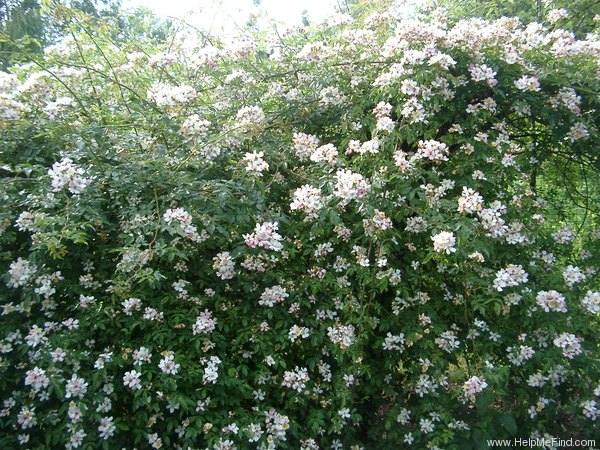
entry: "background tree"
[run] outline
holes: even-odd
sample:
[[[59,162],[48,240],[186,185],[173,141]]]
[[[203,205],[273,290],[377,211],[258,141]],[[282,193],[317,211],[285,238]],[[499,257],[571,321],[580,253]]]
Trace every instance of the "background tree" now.
[[[149,9],[138,8],[130,14],[121,9],[121,0],[75,0],[67,1],[45,0],[0,0],[0,69],[5,70],[14,63],[22,61],[25,54],[33,52],[40,52],[47,46],[58,42],[75,31],[79,32],[86,28],[91,29],[97,27],[106,27],[115,43],[130,43],[143,38],[149,38],[159,41],[167,39],[167,35],[174,29],[171,20],[163,20],[153,15]]]
[[[0,0],[0,68],[5,69],[9,63],[12,55],[10,50],[11,46],[9,42],[22,39],[27,36],[29,39],[25,43],[25,47],[30,51],[39,51],[46,42],[46,22],[41,13],[40,8],[40,3],[36,0],[24,0],[20,1],[10,0]]]

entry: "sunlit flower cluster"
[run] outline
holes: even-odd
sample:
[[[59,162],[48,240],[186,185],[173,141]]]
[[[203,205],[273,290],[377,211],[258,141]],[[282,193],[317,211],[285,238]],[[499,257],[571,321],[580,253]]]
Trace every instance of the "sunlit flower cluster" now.
[[[160,107],[171,107],[188,103],[189,102],[196,98],[197,94],[196,90],[192,86],[184,85],[175,86],[164,83],[156,83],[148,90],[147,95],[148,100],[153,102]]]

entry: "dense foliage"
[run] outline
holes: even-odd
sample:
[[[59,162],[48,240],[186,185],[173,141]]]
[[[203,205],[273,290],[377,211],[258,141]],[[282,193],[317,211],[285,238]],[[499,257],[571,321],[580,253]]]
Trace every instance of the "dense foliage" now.
[[[486,448],[486,438],[525,437],[593,438],[597,433],[599,379],[598,348],[600,229],[593,207],[585,209],[583,225],[565,223],[543,196],[552,180],[538,181],[548,164],[576,162],[595,168],[598,160],[598,35],[578,40],[570,32],[511,19],[461,21],[450,27],[439,11],[422,20],[398,20],[390,9],[358,17],[339,15],[314,28],[241,35],[228,42],[182,30],[165,41],[141,40],[116,47],[110,29],[90,30],[76,13],[69,18],[74,37],[0,76],[1,160],[0,262],[5,271],[0,312],[1,448],[292,448]]]

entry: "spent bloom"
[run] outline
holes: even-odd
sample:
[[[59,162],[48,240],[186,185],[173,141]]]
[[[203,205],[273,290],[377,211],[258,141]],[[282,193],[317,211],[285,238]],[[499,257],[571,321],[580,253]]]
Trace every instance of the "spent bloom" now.
[[[482,263],[485,261],[485,257],[479,252],[474,252],[468,255],[469,259],[471,259],[477,262]]]

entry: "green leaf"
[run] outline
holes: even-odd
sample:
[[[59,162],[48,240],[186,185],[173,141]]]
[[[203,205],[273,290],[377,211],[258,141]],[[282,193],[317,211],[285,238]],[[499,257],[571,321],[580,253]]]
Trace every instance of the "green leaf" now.
[[[517,424],[514,418],[511,413],[507,413],[501,416],[498,419],[501,424],[508,432],[511,436],[515,436],[517,433],[518,429]]]

